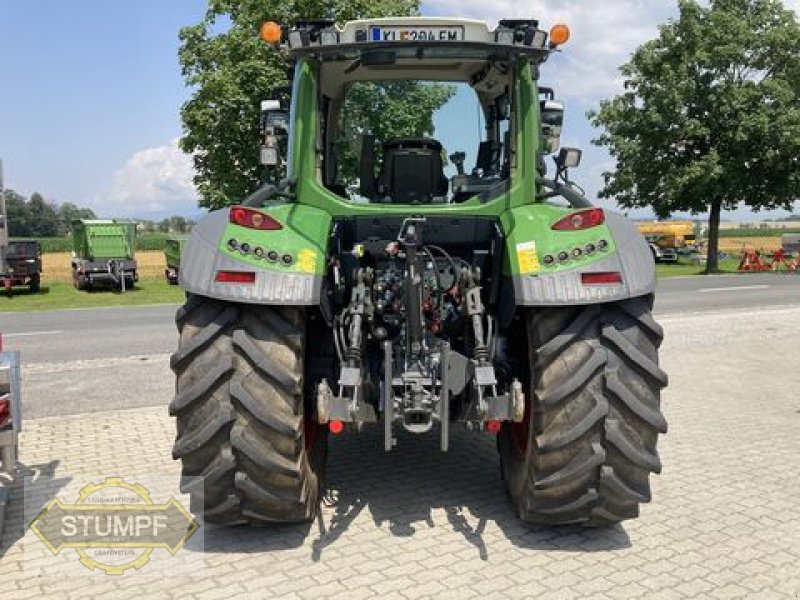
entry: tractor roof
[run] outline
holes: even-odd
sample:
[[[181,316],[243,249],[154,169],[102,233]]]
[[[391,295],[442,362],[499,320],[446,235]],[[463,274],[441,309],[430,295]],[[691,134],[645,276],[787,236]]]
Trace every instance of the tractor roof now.
[[[356,57],[364,52],[384,51],[396,51],[400,49],[415,49],[419,51],[416,56],[417,60],[428,60],[428,48],[437,55],[467,51],[492,52],[500,57],[525,54],[544,60],[554,46],[548,43],[548,34],[539,28],[536,20],[501,20],[496,28],[492,29],[484,22],[474,20],[438,17],[392,17],[350,21],[340,28],[331,21],[298,22],[286,35],[290,51],[298,55],[316,55],[329,60],[345,60]]]

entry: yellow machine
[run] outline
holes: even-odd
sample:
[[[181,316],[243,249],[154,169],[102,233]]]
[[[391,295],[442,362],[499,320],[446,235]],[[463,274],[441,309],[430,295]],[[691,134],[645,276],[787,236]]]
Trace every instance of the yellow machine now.
[[[660,246],[667,245],[677,248],[696,245],[695,224],[691,221],[654,221],[652,222],[637,222],[637,226],[642,235],[649,239],[657,238]]]

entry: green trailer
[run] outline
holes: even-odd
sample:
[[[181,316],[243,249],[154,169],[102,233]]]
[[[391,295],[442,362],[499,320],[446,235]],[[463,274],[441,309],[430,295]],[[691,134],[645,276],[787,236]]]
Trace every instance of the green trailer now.
[[[72,265],[73,283],[76,289],[85,290],[98,285],[116,287],[123,290],[132,288],[138,279],[137,264],[135,257],[136,225],[135,221],[113,219],[109,220],[94,220],[80,219],[72,222],[72,232],[73,252]]]
[[[164,248],[166,266],[165,273],[165,278],[170,285],[178,285],[181,256],[184,247],[188,236],[174,236],[169,238],[165,242],[165,250]]]

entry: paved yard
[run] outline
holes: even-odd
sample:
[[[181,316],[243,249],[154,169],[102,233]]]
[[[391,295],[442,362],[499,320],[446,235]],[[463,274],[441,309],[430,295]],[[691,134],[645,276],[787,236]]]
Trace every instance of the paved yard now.
[[[333,440],[329,463],[329,492],[319,520],[310,526],[255,529],[205,529],[205,569],[197,577],[30,577],[23,573],[22,514],[18,489],[0,549],[0,589],[3,598],[179,597],[206,598],[245,597],[450,597],[501,596],[543,598],[800,598],[800,369],[800,308],[764,312],[677,316],[662,319],[667,332],[663,363],[672,380],[663,401],[670,428],[660,447],[665,472],[653,480],[654,502],[644,506],[639,519],[609,530],[545,529],[517,522],[503,490],[493,438],[455,430],[450,454],[440,454],[435,437],[401,437],[396,453],[379,453],[378,431]],[[177,476],[178,466],[169,459],[174,426],[162,407],[28,420],[22,442],[22,460],[29,471],[66,478],[84,475],[150,473]]]

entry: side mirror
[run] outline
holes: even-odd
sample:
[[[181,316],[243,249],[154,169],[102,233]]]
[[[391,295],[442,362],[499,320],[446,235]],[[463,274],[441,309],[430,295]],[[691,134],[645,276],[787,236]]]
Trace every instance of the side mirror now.
[[[564,103],[553,99],[541,100],[540,107],[542,126],[542,136],[546,139],[544,153],[552,154],[559,150],[561,134],[563,127],[565,108]]]
[[[261,103],[261,133],[263,141],[261,149],[261,163],[266,166],[279,167],[283,165],[285,157],[288,138],[289,122],[289,113],[281,108],[281,103],[277,100],[268,100]]]
[[[576,168],[580,165],[582,157],[582,150],[575,148],[562,148],[555,160],[558,170],[561,171],[572,168]]]

